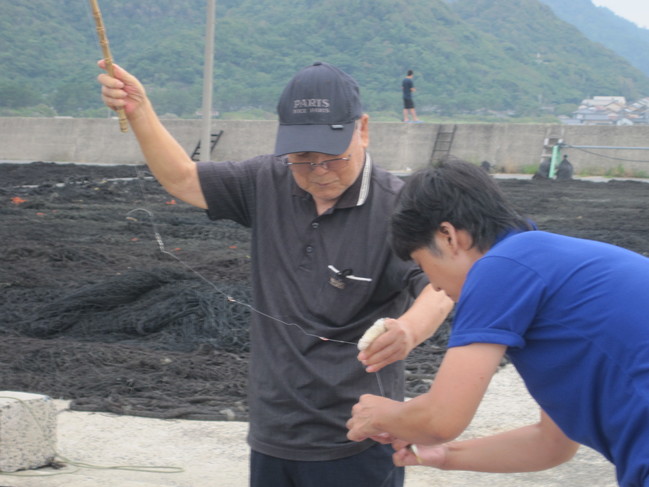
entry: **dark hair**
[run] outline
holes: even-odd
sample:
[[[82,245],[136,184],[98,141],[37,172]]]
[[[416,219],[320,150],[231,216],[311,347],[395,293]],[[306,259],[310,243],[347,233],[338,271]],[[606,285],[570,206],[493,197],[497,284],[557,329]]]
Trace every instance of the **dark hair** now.
[[[506,230],[516,229],[525,231],[534,229],[529,221],[518,214],[493,179],[481,168],[468,162],[457,160],[449,160],[441,162],[430,168],[419,171],[409,177],[400,195],[394,212],[391,219],[391,245],[398,257],[408,261],[412,252],[425,247],[437,253],[433,238],[441,223],[448,222],[458,229],[468,231],[472,238],[472,247],[476,247],[481,251],[487,251]]]
[[[408,70],[407,72],[407,76],[409,76],[413,75],[413,70]]]

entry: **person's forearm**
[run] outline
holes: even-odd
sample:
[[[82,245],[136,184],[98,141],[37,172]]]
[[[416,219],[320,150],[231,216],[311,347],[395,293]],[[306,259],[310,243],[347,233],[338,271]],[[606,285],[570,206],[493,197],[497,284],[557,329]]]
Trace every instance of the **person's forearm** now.
[[[434,334],[446,318],[453,308],[453,302],[445,293],[435,291],[431,285],[427,285],[422,291],[412,305],[398,320],[407,323],[414,340],[414,346],[418,345]]]
[[[578,444],[561,435],[543,436],[540,425],[536,424],[509,431],[496,435],[487,437],[454,442],[444,445],[447,449],[444,463],[438,467],[447,470],[465,470],[496,473],[528,472],[549,469],[567,461],[573,457],[578,448]]]
[[[450,442],[457,438],[470,423],[482,399],[491,379],[506,350],[506,346],[497,344],[475,343],[467,346],[450,348],[447,352],[429,391],[406,402],[402,402],[368,394],[362,395],[352,409],[352,416],[346,425],[349,429],[348,438],[354,441],[360,441],[372,437],[383,435],[419,445],[437,445]]]
[[[183,148],[163,125],[149,102],[146,102],[140,109],[135,117],[129,117],[129,122],[139,144],[147,165],[161,185],[171,194],[188,203],[204,208],[206,204],[201,191],[197,184],[196,165],[191,159]]]

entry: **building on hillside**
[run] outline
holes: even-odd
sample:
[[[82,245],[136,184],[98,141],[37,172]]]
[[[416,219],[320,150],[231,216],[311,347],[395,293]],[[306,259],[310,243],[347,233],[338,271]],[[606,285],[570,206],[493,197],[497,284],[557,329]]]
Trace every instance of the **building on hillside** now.
[[[590,107],[603,108],[607,108],[616,109],[613,107],[625,107],[627,104],[625,97],[621,96],[596,96],[589,99],[585,99],[581,102],[581,106]]]
[[[649,97],[641,99],[631,104],[627,104],[625,97],[621,96],[595,96],[595,97],[583,100],[577,110],[572,113],[572,117],[564,117],[560,118],[561,123],[571,125],[649,125]]]
[[[635,102],[628,107],[632,108],[649,108],[649,97],[645,97]]]

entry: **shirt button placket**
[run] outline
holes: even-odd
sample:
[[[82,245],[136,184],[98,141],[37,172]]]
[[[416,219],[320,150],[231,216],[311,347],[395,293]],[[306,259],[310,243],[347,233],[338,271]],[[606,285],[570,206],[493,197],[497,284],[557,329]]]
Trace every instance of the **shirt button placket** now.
[[[310,244],[305,247],[306,254],[309,255],[313,253],[314,251],[314,246]],[[312,229],[317,230],[319,226],[319,224],[317,221],[313,221],[311,224]]]

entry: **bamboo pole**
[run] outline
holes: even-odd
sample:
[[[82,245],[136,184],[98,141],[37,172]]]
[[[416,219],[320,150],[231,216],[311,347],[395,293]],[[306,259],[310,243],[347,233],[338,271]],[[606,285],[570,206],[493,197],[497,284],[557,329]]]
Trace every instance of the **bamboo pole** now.
[[[102,50],[104,58],[106,69],[109,75],[114,77],[114,73],[112,57],[101,14],[97,0],[90,0],[91,5],[96,26],[97,33]],[[128,132],[128,123],[125,112],[123,108],[117,108],[116,110],[119,121],[119,125],[121,132]]]

